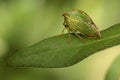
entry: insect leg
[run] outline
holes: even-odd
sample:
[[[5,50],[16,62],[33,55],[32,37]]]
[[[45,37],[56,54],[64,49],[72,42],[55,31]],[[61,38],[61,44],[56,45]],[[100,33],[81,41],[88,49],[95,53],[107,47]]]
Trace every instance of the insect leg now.
[[[73,30],[72,30],[77,37],[84,43],[85,43],[85,42],[80,35],[76,34],[78,33],[76,32]]]
[[[70,29],[68,29],[68,43],[70,43]]]
[[[65,29],[64,27],[61,34],[63,35]]]
[[[63,35],[64,31],[66,28],[63,28],[63,29],[60,35],[61,37]]]
[[[80,35],[79,35],[75,32],[74,34],[83,42],[85,43],[85,42]]]

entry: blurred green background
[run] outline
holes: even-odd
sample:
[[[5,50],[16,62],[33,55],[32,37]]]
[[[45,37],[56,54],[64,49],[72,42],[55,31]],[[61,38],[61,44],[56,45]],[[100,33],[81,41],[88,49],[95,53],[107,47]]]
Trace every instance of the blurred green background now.
[[[0,0],[0,80],[104,80],[107,71],[114,60],[120,53],[120,46],[116,46],[99,52],[87,58],[81,62],[73,66],[66,68],[54,68],[50,69],[34,68],[17,68],[9,67],[6,65],[6,61],[8,58],[10,56],[16,52],[35,43],[48,37],[61,34],[61,32],[64,26],[63,25],[63,20],[62,13],[63,13],[69,10],[75,9],[79,9],[83,10],[89,14],[92,18],[93,20],[100,29],[101,30],[105,29],[115,24],[120,23],[120,0]]]

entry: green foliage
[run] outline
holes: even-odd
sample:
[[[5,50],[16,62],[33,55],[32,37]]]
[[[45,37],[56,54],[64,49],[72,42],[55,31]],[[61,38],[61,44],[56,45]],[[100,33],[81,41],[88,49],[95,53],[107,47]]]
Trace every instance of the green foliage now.
[[[102,38],[96,40],[96,39],[82,38],[84,39],[86,43],[82,43],[76,36],[72,35],[71,34],[71,39],[70,43],[67,43],[68,35],[58,36],[52,37],[41,41],[32,46],[25,49],[17,53],[10,57],[9,61],[8,59],[8,63],[10,66],[25,67],[40,67],[45,68],[62,67],[67,67],[72,65],[80,61],[81,61],[87,57],[93,54],[94,53],[107,48],[120,44],[120,24],[113,26],[105,30],[101,31]]]
[[[105,80],[119,80],[120,78],[120,56],[118,56],[112,64],[107,72]]]

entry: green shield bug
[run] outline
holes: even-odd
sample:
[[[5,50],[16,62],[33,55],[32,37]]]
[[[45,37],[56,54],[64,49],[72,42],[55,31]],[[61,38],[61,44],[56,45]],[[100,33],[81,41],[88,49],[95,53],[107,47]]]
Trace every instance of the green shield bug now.
[[[81,10],[74,10],[67,12],[63,14],[64,18],[64,23],[63,24],[65,27],[62,32],[63,35],[64,30],[67,29],[68,30],[68,34],[69,36],[68,40],[70,40],[70,32],[71,32],[77,36],[80,40],[84,42],[82,39],[82,37],[78,34],[84,35],[82,36],[89,37],[100,38],[101,36],[99,29],[97,27],[90,17],[87,15],[87,13]]]

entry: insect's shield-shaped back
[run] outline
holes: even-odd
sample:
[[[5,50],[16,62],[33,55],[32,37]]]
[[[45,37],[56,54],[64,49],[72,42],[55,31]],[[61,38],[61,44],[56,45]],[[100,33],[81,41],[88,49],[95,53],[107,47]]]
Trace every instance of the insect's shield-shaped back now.
[[[93,37],[100,38],[101,37],[100,32],[95,24],[92,20],[88,15],[88,14],[81,10],[71,10],[73,11],[69,11],[63,14],[64,18],[64,23],[63,23],[65,27],[70,29],[71,32],[75,33],[75,31],[76,31],[85,35],[88,37]]]

